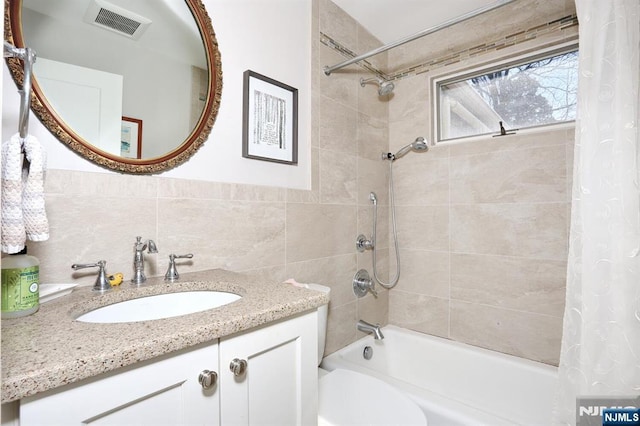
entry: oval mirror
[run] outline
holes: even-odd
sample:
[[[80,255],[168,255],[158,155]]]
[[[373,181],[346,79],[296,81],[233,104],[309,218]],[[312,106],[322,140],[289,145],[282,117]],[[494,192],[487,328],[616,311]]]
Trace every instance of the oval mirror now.
[[[13,0],[5,3],[5,39],[17,47],[30,47],[37,53],[30,107],[43,124],[61,141],[81,156],[102,166],[120,172],[138,174],[150,174],[162,172],[183,163],[195,153],[208,137],[219,109],[222,87],[222,76],[220,54],[211,21],[201,0],[55,0]],[[10,71],[17,85],[21,88],[24,75],[21,60],[6,58]]]

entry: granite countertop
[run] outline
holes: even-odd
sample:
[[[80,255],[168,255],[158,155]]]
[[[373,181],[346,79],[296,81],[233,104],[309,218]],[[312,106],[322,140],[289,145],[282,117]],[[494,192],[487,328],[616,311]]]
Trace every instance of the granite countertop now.
[[[328,294],[284,284],[261,281],[245,275],[222,270],[212,270],[181,275],[177,283],[165,283],[162,277],[149,278],[143,286],[135,287],[126,282],[103,295],[92,291],[90,287],[78,287],[71,294],[40,305],[38,313],[17,319],[3,319],[1,329],[2,403],[16,400],[119,368],[203,343],[314,309],[328,302]],[[232,292],[243,296],[240,300],[214,309],[172,318],[149,321],[107,324],[85,323],[74,320],[80,315],[96,308],[121,301],[151,295],[191,290],[215,290]]]

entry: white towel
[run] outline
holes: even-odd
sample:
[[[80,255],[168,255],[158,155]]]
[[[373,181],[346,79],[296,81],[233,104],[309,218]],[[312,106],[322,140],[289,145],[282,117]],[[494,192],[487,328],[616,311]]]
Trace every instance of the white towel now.
[[[22,164],[21,143],[19,135],[16,134],[2,144],[2,153],[1,196],[2,200],[1,213],[1,251],[8,253],[16,253],[20,251],[24,248],[26,237],[22,209]]]
[[[44,187],[46,164],[46,155],[41,145],[35,137],[28,135],[23,144],[26,158],[29,162],[28,172],[23,168],[23,182],[22,209],[24,217],[25,229],[27,238],[32,241],[44,241],[49,239],[49,227],[45,208]]]
[[[2,175],[1,184],[2,196],[1,219],[1,248],[4,253],[15,253],[21,251],[24,247],[27,238],[33,241],[43,241],[48,239],[49,235],[48,221],[46,215],[44,199],[44,183],[46,160],[45,154],[40,144],[34,136],[27,136],[21,144],[21,137],[17,134],[2,145]],[[22,153],[23,146],[27,161],[29,166],[23,168]]]

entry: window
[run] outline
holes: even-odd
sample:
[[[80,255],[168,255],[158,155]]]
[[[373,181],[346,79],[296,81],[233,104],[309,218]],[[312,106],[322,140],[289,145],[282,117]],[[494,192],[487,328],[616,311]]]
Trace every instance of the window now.
[[[444,140],[474,136],[499,132],[501,121],[504,128],[508,130],[528,128],[566,122],[575,120],[577,100],[578,62],[578,50],[572,50],[543,57],[529,58],[528,62],[510,63],[503,67],[487,71],[487,69],[455,79],[444,80],[437,83],[437,101],[438,140]]]

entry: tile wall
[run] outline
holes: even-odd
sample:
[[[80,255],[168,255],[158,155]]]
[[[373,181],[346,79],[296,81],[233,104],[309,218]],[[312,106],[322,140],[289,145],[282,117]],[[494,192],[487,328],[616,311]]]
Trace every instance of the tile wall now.
[[[462,142],[441,143],[426,154],[412,154],[395,163],[394,174],[397,186],[398,222],[403,270],[401,281],[390,293],[388,322],[415,330],[551,364],[558,364],[565,291],[574,131],[570,126],[540,132]],[[534,0],[520,0],[484,16],[448,29],[444,44],[449,48],[444,54],[483,43],[499,46],[483,55],[397,80],[395,96],[389,107],[389,134],[392,151],[421,135],[432,139],[432,78],[457,72],[533,50],[577,39],[577,25],[556,25],[556,31],[539,33],[536,39],[511,47],[500,46],[500,38],[520,29],[540,26],[540,20],[552,21],[575,14],[573,2],[541,2]],[[389,53],[389,62],[399,65],[442,52],[432,37]],[[479,29],[491,22],[498,23],[488,29],[485,37],[478,37]]]
[[[403,272],[398,287],[390,292],[389,322],[407,328],[551,364],[558,364],[564,303],[570,203],[569,195],[573,138],[572,128],[528,135],[450,145],[442,144],[425,154],[415,154],[395,163],[398,198],[398,237],[400,241]]]

